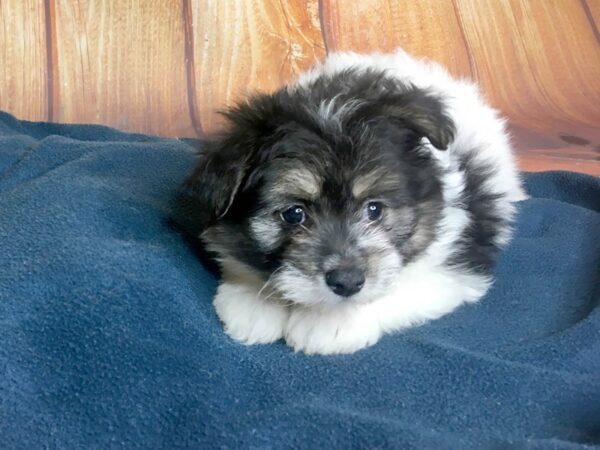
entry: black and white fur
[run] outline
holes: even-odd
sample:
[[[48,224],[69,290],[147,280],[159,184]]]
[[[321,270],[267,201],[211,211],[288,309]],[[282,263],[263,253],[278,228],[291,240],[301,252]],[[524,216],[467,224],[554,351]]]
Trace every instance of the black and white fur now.
[[[383,334],[441,317],[464,303],[479,301],[490,286],[495,256],[509,238],[516,202],[525,198],[503,121],[481,98],[473,84],[451,78],[443,68],[399,51],[393,54],[362,55],[339,52],[300,77],[295,83],[272,94],[253,97],[227,112],[228,128],[208,144],[186,187],[201,201],[205,222],[201,238],[222,267],[222,280],[213,303],[229,337],[246,344],[269,343],[282,338],[297,351],[325,354],[352,352],[376,343]]]

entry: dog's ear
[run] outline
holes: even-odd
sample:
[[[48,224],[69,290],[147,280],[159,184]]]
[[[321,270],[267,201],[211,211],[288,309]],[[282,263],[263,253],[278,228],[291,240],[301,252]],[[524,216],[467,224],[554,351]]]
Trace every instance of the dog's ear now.
[[[224,138],[206,143],[203,148],[198,163],[184,184],[184,191],[195,199],[195,203],[203,210],[204,221],[209,222],[224,216],[231,206],[249,168],[250,151],[240,148],[240,144],[236,142],[229,136]]]
[[[239,192],[248,182],[250,176],[258,165],[259,153],[266,148],[281,115],[278,111],[278,105],[273,96],[260,95],[221,113],[227,118],[227,126],[219,136],[206,143],[202,150],[198,163],[184,184],[184,192],[193,197],[196,204],[202,211],[203,223],[208,224],[226,215]]]
[[[394,120],[398,121],[403,125],[415,131],[419,135],[427,138],[433,146],[440,150],[446,150],[448,146],[454,138],[455,130],[455,125],[445,111],[445,106],[439,98],[421,91],[416,90],[407,93],[395,101],[392,97],[389,103],[382,106],[384,114]]]
[[[385,95],[366,104],[364,108],[359,108],[358,113],[369,116],[380,116],[412,131],[419,137],[426,137],[435,148],[445,151],[454,138],[455,126],[451,118],[447,115],[445,105],[437,96],[416,88],[400,94]]]

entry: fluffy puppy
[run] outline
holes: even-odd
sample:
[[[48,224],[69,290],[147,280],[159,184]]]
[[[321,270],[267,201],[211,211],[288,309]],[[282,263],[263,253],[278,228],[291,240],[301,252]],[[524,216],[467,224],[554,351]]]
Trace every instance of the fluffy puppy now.
[[[186,186],[201,203],[204,217],[202,240],[222,267],[222,280],[213,303],[229,337],[246,344],[270,343],[282,338],[297,351],[325,354],[353,352],[376,343],[382,334],[435,319],[465,303],[478,301],[490,287],[495,256],[509,240],[515,202],[525,198],[502,119],[482,101],[474,85],[451,78],[441,66],[417,60],[402,51],[385,55],[334,54],[290,85],[272,94],[257,95],[227,111],[228,127],[207,145]]]

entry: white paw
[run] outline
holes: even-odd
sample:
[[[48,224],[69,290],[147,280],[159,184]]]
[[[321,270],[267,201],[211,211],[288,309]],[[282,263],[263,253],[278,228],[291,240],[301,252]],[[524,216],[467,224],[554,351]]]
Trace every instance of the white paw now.
[[[225,332],[232,338],[241,343],[249,345],[270,343],[282,338],[289,315],[289,309],[272,301],[266,301],[259,297],[258,292],[251,287],[241,284],[231,284],[226,282],[219,286],[213,305],[224,326]]]
[[[288,321],[285,336],[287,344],[293,347],[295,351],[301,351],[308,354],[333,354],[352,353],[376,343],[382,335],[382,331],[376,318],[366,305],[341,305],[338,307],[325,310],[314,308],[297,308],[292,311]]]

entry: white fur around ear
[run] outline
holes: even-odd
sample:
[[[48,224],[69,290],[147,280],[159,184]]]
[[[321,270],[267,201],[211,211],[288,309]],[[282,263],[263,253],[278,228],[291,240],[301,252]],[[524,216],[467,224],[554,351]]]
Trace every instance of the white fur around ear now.
[[[494,109],[487,105],[476,85],[466,80],[455,79],[440,64],[424,59],[415,58],[400,49],[393,53],[360,54],[351,52],[338,52],[330,54],[325,60],[300,76],[296,83],[301,86],[306,86],[322,75],[330,76],[348,68],[363,70],[374,69],[383,70],[404,83],[439,94],[443,99],[447,113],[454,123],[455,129],[454,138],[448,149],[456,158],[470,154],[483,165],[492,165],[496,170],[488,179],[491,188],[505,197],[510,202],[525,200],[527,196],[523,189],[518,170],[510,143],[510,138],[505,126],[505,122]]]

